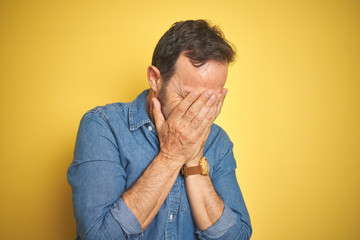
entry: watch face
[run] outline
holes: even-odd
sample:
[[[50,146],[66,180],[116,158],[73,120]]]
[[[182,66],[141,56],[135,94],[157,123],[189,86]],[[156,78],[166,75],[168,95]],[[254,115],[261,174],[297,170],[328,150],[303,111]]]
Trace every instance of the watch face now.
[[[209,175],[209,166],[208,161],[206,157],[204,157],[201,159],[201,163],[200,164],[202,168],[202,175]]]

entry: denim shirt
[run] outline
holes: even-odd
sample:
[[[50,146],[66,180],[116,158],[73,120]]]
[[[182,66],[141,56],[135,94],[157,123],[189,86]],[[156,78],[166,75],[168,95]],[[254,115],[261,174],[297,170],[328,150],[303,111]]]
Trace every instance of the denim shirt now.
[[[159,152],[159,141],[155,127],[146,113],[146,97],[149,90],[145,90],[132,103],[115,103],[95,108],[87,112],[81,120],[75,145],[74,158],[67,172],[67,177],[72,189],[72,198],[76,223],[77,239],[147,239],[151,240],[176,239],[190,240],[195,239],[249,239],[252,231],[249,215],[235,175],[236,164],[232,150],[233,145],[225,131],[215,124],[211,126],[211,131],[204,147],[204,155],[209,160],[210,175],[214,188],[224,203],[224,211],[218,221],[204,231],[197,229],[192,216],[186,191],[184,177],[179,173],[172,188],[157,214],[147,228],[143,232],[140,224],[135,216],[123,201],[122,194],[130,188],[135,183]]]

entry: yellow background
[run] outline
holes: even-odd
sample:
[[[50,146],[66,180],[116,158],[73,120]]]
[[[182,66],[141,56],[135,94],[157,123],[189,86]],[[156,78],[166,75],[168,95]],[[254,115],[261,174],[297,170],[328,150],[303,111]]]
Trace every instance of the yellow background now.
[[[75,223],[72,212],[71,191],[66,179],[66,171],[71,161],[78,124],[82,115],[95,106],[118,101],[131,101],[147,86],[146,73],[156,43],[173,22],[180,20],[206,18],[220,25],[228,39],[236,45],[238,52],[237,61],[230,67],[227,85],[229,92],[221,115],[217,121],[229,134],[235,145],[235,154],[238,166],[237,175],[252,220],[254,240],[341,239],[351,240],[360,239],[360,2],[355,0],[243,1],[164,1],[0,1],[0,131],[0,217],[0,239],[75,239]]]

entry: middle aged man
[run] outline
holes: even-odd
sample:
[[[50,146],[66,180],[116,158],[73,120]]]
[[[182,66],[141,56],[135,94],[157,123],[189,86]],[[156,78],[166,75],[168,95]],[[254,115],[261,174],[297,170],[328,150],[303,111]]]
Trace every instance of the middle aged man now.
[[[220,112],[227,91],[224,86],[227,77],[228,63],[233,61],[235,53],[218,28],[210,26],[205,20],[176,22],[164,35],[155,48],[152,64],[148,69],[148,81],[151,89],[143,92],[131,103],[114,103],[88,111],[81,120],[76,143],[73,162],[68,171],[68,180],[72,187],[74,210],[77,227],[77,239],[192,239],[249,239],[252,232],[249,216],[235,175],[236,163],[232,152],[233,145],[224,131],[213,122]]]

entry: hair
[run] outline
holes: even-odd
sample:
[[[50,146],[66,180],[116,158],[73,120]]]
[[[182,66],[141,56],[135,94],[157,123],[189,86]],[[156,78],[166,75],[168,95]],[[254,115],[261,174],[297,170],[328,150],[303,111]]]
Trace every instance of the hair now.
[[[168,81],[175,72],[175,65],[181,53],[184,52],[185,56],[189,58],[192,64],[196,67],[200,67],[210,60],[214,60],[219,62],[230,63],[235,59],[236,52],[231,43],[225,39],[224,35],[218,26],[211,26],[210,22],[206,20],[189,20],[174,23],[171,27],[160,39],[155,48],[152,59],[152,65],[159,69],[163,82],[165,88],[168,82]]]

